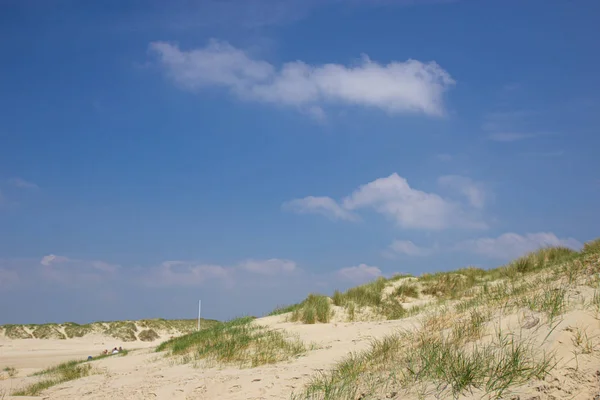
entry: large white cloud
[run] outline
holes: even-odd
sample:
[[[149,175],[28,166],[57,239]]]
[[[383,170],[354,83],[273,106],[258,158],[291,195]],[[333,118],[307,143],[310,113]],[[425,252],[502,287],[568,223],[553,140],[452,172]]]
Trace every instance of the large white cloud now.
[[[453,227],[470,228],[483,228],[487,226],[475,212],[471,204],[464,204],[444,198],[437,194],[421,191],[410,187],[406,179],[394,173],[387,177],[377,179],[361,186],[338,204],[335,200],[328,197],[315,197],[311,196],[300,199],[296,199],[284,204],[288,209],[290,204],[296,205],[291,210],[303,213],[314,213],[326,215],[334,219],[356,219],[354,212],[361,209],[372,209],[394,221],[399,227],[429,230],[440,230]],[[477,203],[478,208],[483,205]]]
[[[328,104],[356,105],[377,108],[392,113],[408,112],[439,116],[444,114],[443,93],[455,83],[450,74],[434,62],[425,63],[417,60],[393,61],[386,64],[380,64],[363,55],[360,61],[350,65],[333,64],[311,65],[301,61],[288,62],[278,68],[266,61],[253,58],[244,51],[234,47],[226,42],[211,39],[206,47],[190,50],[182,50],[175,44],[164,42],[152,42],[148,48],[157,55],[166,72],[177,84],[186,89],[197,90],[213,86],[225,88],[242,99],[297,107],[311,114],[322,117],[323,113],[321,107]]]
[[[506,233],[494,238],[480,238],[462,242],[456,245],[456,249],[499,259],[513,259],[540,248],[550,246],[562,246],[577,249],[581,248],[582,244],[574,238],[558,238],[554,233],[548,232],[540,232],[538,233],[529,233],[524,235],[520,235],[516,233]]]

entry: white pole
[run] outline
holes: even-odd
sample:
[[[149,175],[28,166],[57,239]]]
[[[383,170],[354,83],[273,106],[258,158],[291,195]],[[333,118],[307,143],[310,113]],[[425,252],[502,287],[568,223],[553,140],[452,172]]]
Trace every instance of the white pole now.
[[[198,322],[197,329],[199,332],[200,328],[201,311],[201,300],[199,300],[198,317]]]

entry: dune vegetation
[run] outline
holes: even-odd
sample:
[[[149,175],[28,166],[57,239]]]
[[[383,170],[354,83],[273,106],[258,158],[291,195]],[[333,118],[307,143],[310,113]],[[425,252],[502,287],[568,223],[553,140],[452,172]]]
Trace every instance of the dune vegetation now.
[[[90,362],[110,357],[120,357],[125,356],[129,353],[125,348],[117,354],[105,354],[94,357],[92,360],[74,360],[62,363],[35,373],[32,375],[43,378],[23,388],[19,389],[12,393],[13,396],[38,396],[44,390],[62,383],[82,378],[95,373]]]
[[[211,327],[166,341],[157,347],[156,351],[168,351],[170,355],[178,356],[182,363],[203,361],[209,364],[226,365],[235,365],[241,367],[255,367],[267,364],[271,364],[298,356],[306,352],[307,348],[299,339],[291,338],[279,331],[275,331],[253,323],[254,317],[245,317],[235,319],[225,323],[215,325]]]
[[[4,325],[1,332],[7,337],[68,339],[98,333],[126,340],[156,341],[170,332],[171,338],[157,345],[152,363],[164,362],[163,368],[181,364],[205,368],[202,374],[211,374],[210,368],[226,366],[214,380],[220,382],[228,376],[236,382],[242,372],[235,368],[258,368],[256,374],[278,374],[263,389],[278,387],[296,400],[483,398],[487,399],[574,398],[583,385],[587,394],[595,390],[600,394],[600,376],[596,373],[600,360],[600,239],[586,243],[581,251],[560,247],[542,248],[495,269],[465,268],[416,276],[396,275],[342,291],[336,291],[330,296],[313,293],[300,303],[276,308],[267,318],[242,317],[226,322],[202,320],[202,330],[196,331],[196,320],[154,320],[99,322],[87,324]],[[47,387],[96,373],[88,361],[73,361],[39,372],[40,380],[16,392],[20,395],[38,395]],[[161,381],[178,388],[190,379],[175,382]],[[254,384],[262,380],[245,374]],[[267,366],[284,362],[285,368]],[[243,386],[232,383],[232,390]]]
[[[372,343],[369,349],[348,355],[329,370],[316,374],[304,388],[293,395],[293,399],[375,399],[409,395],[418,397],[457,398],[466,394],[475,394],[477,398],[501,398],[507,391],[533,380],[543,380],[559,363],[567,361],[553,351],[548,351],[550,344],[546,342],[567,312],[588,312],[600,321],[600,239],[586,244],[581,252],[561,247],[544,248],[526,255],[504,266],[489,270],[467,268],[456,271],[389,279],[381,278],[374,282],[332,295],[332,303],[354,314],[366,308],[371,319],[413,317],[416,328],[402,330]],[[600,353],[600,340],[588,334],[585,328],[575,326],[567,328],[572,335],[574,357]],[[409,298],[416,299],[426,296],[430,301],[407,311],[390,313],[385,304],[401,304]],[[306,306],[304,301],[293,311],[300,314]],[[516,327],[507,327],[512,320]]]

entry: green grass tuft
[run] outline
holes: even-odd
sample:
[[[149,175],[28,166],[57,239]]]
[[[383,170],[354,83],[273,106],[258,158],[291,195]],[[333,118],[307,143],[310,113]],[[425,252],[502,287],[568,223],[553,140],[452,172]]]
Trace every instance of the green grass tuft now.
[[[290,321],[294,322],[297,321],[301,321],[306,324],[313,324],[318,322],[325,323],[329,322],[332,314],[330,303],[330,299],[328,297],[321,295],[311,294],[301,303],[300,307],[295,309],[290,317]]]
[[[279,306],[269,313],[268,316],[275,316],[287,313],[293,312],[301,308],[302,304],[298,303],[299,304],[294,304],[286,306]]]
[[[582,252],[583,253],[589,254],[594,253],[600,253],[600,238],[597,238],[597,239],[586,242],[583,247]]]
[[[56,385],[88,376],[92,373],[92,366],[84,361],[71,361],[43,371],[35,375],[49,376],[47,378],[32,384],[11,394],[14,396],[37,396],[44,390]]]
[[[417,286],[413,284],[407,283],[405,282],[400,285],[394,290],[393,295],[395,296],[404,298],[405,297],[418,298],[419,296],[419,291]]]
[[[255,367],[266,364],[272,364],[304,353],[306,349],[303,343],[298,340],[291,340],[285,337],[283,333],[270,330],[264,327],[252,324],[253,318],[249,317],[243,317],[196,332],[166,341],[157,347],[156,351],[169,351],[171,355],[180,355],[183,362],[189,362],[197,360],[204,360],[221,364],[233,364],[242,367]]]

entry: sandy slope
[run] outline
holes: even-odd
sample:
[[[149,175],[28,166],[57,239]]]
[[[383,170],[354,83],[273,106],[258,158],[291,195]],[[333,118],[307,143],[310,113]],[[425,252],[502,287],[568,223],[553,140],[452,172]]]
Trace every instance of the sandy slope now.
[[[174,399],[281,399],[288,398],[293,389],[300,388],[310,375],[320,369],[327,368],[350,351],[357,351],[367,348],[371,338],[381,337],[402,326],[408,327],[415,322],[411,320],[308,325],[302,325],[282,322],[280,317],[263,318],[260,323],[297,334],[306,342],[316,342],[320,348],[292,361],[253,369],[223,368],[195,368],[190,365],[177,365],[171,360],[149,348],[134,351],[125,357],[104,359],[93,364],[104,373],[59,385],[46,391],[43,397],[47,399],[145,399],[151,398]],[[33,350],[37,345],[30,340],[14,340],[12,344],[11,359],[22,358],[23,374],[33,372],[33,367],[42,368],[56,363],[59,359],[46,358],[47,351],[42,351],[43,357]],[[44,348],[56,346],[55,355],[63,351],[71,355],[61,359],[72,359],[74,354],[87,355],[85,339],[67,345],[61,340],[45,340]],[[103,349],[102,341],[97,338],[88,340],[89,348]],[[13,383],[13,387],[20,387],[32,378],[18,378]],[[2,381],[4,387],[8,381]]]
[[[349,352],[367,349],[372,338],[380,338],[400,328],[413,328],[418,325],[418,318],[412,318],[396,321],[383,321],[303,325],[283,322],[281,317],[270,317],[257,321],[276,329],[283,329],[298,336],[306,342],[315,342],[319,348],[289,362],[252,369],[195,367],[189,364],[181,365],[159,353],[155,353],[148,343],[137,343],[148,348],[135,350],[125,357],[108,358],[92,364],[101,373],[51,388],[44,393],[43,399],[286,399],[294,389],[299,390],[315,372],[327,369]],[[600,392],[599,379],[596,374],[600,367],[598,353],[573,357],[575,346],[572,342],[573,328],[587,329],[587,334],[597,339],[600,334],[600,322],[586,310],[573,310],[565,315],[544,343],[546,348],[558,350],[561,361],[558,367],[545,382],[532,382],[517,390],[521,399],[591,399]],[[12,380],[12,388],[19,387],[35,379],[24,376],[38,368],[43,368],[61,361],[98,352],[106,347],[121,345],[111,338],[90,337],[71,341],[57,340],[34,341],[30,340],[3,340],[0,347],[2,364],[11,364],[19,369],[19,377]],[[504,316],[500,321],[504,329],[518,330],[523,321],[518,314]],[[541,342],[548,335],[549,329],[545,325],[527,332],[529,336]],[[9,380],[0,381],[0,387],[8,388]]]

